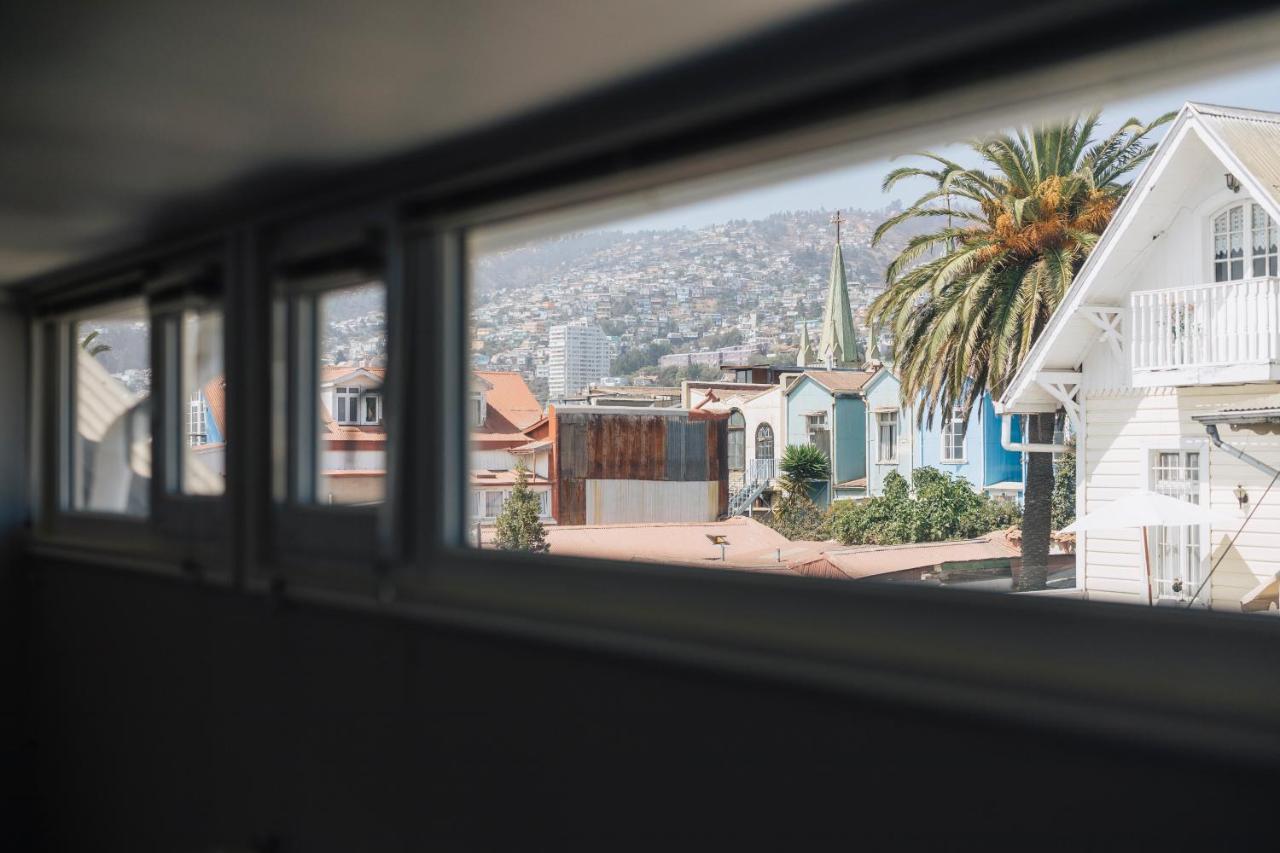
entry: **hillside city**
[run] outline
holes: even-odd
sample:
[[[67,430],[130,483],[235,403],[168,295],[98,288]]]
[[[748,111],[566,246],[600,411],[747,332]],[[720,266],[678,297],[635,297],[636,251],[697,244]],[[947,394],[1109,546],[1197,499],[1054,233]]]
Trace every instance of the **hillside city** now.
[[[584,322],[602,329],[608,346],[608,368],[599,378],[601,385],[667,384],[679,378],[710,378],[719,364],[765,359],[775,364],[794,363],[802,321],[813,337],[822,316],[831,260],[831,210],[787,211],[754,221],[737,220],[701,228],[634,232],[613,231],[571,236],[479,257],[474,266],[472,358],[476,369],[520,372],[541,403],[548,399],[549,329],[561,324]],[[880,245],[871,246],[873,231],[896,207],[878,211],[846,211],[843,240],[851,303],[862,340],[866,340],[865,308],[883,289],[884,270],[911,232],[909,228],[896,229]],[[678,354],[707,351],[703,372]]]

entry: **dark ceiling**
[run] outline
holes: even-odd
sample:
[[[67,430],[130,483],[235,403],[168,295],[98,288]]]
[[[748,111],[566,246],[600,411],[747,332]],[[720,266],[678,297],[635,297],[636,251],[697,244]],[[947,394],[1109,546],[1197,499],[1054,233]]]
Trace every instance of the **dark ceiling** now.
[[[5,4],[0,19],[0,283],[6,283],[144,241],[187,207],[247,181],[270,181],[275,174],[346,166],[391,156],[631,77],[834,4],[832,0],[453,0],[445,2],[286,2],[105,1]]]

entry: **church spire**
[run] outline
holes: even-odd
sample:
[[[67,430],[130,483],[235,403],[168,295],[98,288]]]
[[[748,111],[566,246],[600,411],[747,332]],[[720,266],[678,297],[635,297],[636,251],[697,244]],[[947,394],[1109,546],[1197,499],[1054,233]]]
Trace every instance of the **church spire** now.
[[[815,360],[808,335],[808,325],[807,321],[802,321],[799,342],[799,348],[796,362],[799,367],[808,367]]]
[[[841,225],[846,221],[838,210],[831,220],[836,227],[836,237],[829,277],[829,283],[817,356],[827,367],[851,367],[862,366],[864,355],[856,335],[848,293],[840,237]]]

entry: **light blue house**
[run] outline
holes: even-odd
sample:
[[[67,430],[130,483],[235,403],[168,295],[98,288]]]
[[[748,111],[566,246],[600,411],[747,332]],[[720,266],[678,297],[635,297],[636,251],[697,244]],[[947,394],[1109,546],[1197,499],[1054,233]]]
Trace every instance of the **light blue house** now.
[[[829,481],[812,484],[811,497],[822,507],[834,499],[865,497],[867,488],[866,413],[865,386],[877,375],[873,372],[854,370],[812,370],[807,370],[790,384],[784,395],[787,444],[812,444],[822,449],[831,462]]]
[[[867,424],[865,428],[868,493],[873,496],[883,493],[884,477],[895,470],[909,481],[914,468],[928,466],[964,478],[977,490],[1021,500],[1024,476],[1022,454],[1003,449],[1000,438],[1000,422],[995,413],[990,395],[986,394],[965,420],[958,409],[950,418],[935,418],[933,423],[922,428],[915,426],[915,407],[901,405],[899,380],[890,369],[881,369],[865,388]],[[1013,441],[1020,441],[1020,423],[1013,423]]]

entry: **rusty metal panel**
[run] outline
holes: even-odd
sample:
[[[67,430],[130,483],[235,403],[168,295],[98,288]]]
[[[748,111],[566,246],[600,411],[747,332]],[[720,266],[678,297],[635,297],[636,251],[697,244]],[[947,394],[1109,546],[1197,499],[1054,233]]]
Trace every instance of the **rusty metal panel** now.
[[[571,479],[576,478],[585,478],[589,472],[589,451],[585,418],[577,415],[562,416],[558,428],[558,434],[560,461],[559,477]]]
[[[709,477],[709,469],[707,457],[707,422],[674,420],[667,426],[667,451],[665,479],[673,481],[708,481]]]
[[[592,479],[627,479],[656,480],[665,479],[666,467],[666,432],[668,417],[639,415],[593,414],[588,416],[587,436],[588,476]]]
[[[557,523],[563,525],[581,525],[587,523],[586,503],[587,481],[582,479],[575,479],[567,480],[561,479],[556,484],[559,491],[559,515],[556,519]]]

